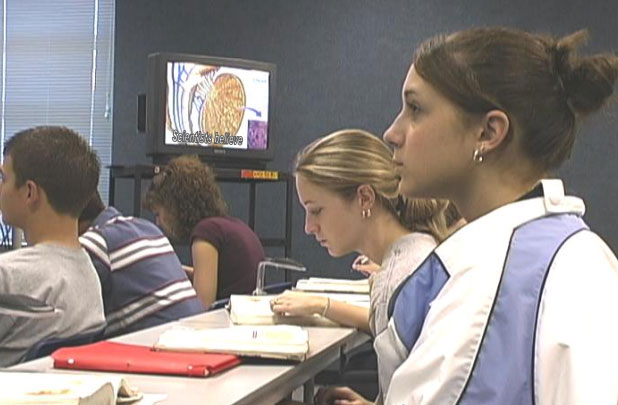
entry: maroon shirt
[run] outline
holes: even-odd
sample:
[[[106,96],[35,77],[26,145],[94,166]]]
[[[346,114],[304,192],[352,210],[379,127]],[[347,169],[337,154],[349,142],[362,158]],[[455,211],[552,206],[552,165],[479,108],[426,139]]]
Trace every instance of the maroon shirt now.
[[[264,260],[264,250],[258,237],[242,220],[228,216],[221,217],[211,217],[201,220],[194,228],[191,235],[191,245],[197,239],[207,241],[218,251],[217,294],[216,299],[226,298],[233,294],[250,294],[256,287],[257,268],[260,261]]]

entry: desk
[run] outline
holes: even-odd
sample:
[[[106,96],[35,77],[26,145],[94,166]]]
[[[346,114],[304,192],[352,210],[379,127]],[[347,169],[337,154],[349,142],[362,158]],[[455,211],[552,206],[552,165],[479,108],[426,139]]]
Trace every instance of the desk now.
[[[354,329],[346,328],[326,328],[308,327],[310,348],[308,357],[304,362],[291,364],[265,365],[257,365],[243,364],[212,377],[202,379],[176,376],[160,376],[140,374],[120,374],[144,393],[164,393],[168,395],[163,404],[260,405],[272,405],[289,395],[297,387],[304,384],[304,398],[306,402],[312,400],[313,386],[313,377],[339,358],[342,351],[351,349],[367,341],[370,337]],[[119,337],[111,340],[120,342],[152,346],[162,332],[176,325],[203,327],[225,327],[231,324],[228,313],[224,308]],[[69,370],[54,370],[51,357],[47,357],[12,367],[12,369],[52,372],[69,372]]]

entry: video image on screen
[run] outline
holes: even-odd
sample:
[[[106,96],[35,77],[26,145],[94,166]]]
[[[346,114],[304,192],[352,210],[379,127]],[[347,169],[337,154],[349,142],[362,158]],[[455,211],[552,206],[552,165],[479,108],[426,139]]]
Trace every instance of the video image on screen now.
[[[269,72],[265,71],[198,64],[187,62],[167,62],[167,94],[165,143],[169,145],[178,144],[198,145],[206,147],[218,147],[248,149],[266,149],[268,145]]]

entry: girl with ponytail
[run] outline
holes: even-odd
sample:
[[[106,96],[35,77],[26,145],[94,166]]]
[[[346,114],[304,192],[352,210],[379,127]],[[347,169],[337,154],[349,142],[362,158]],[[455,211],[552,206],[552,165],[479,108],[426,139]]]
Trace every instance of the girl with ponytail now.
[[[370,309],[303,293],[287,292],[272,300],[273,312],[291,315],[320,314],[341,324],[358,328],[374,335],[384,330],[388,323],[387,309],[388,299],[401,281],[414,270],[447,235],[460,217],[447,201],[428,199],[403,199],[398,194],[399,175],[396,173],[391,151],[381,139],[365,131],[352,129],[336,132],[315,141],[303,149],[297,156],[295,171],[298,197],[306,213],[305,232],[312,236],[336,258],[357,251],[382,267],[371,276]]]
[[[618,261],[609,248],[583,221],[584,201],[565,194],[561,180],[547,178],[571,153],[578,123],[601,108],[613,93],[618,74],[618,57],[612,53],[582,57],[575,52],[587,34],[581,31],[559,39],[508,28],[475,28],[431,39],[418,48],[402,89],[403,108],[383,137],[394,147],[394,160],[401,178],[399,191],[409,198],[438,198],[451,200],[468,223],[440,244],[411,276],[402,282],[391,299],[389,325],[374,341],[378,358],[388,358],[392,368],[383,402],[400,405],[504,405],[618,404]],[[367,403],[364,399],[347,388],[321,391],[317,403]]]

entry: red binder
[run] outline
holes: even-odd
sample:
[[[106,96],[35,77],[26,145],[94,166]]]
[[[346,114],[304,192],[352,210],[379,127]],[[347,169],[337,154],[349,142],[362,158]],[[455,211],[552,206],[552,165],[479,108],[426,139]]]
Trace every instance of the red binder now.
[[[121,372],[130,373],[165,374],[204,377],[212,375],[235,366],[240,363],[240,359],[235,355],[221,354],[173,352],[154,351],[150,347],[118,343],[106,341],[82,346],[62,348],[53,352],[54,368]]]

